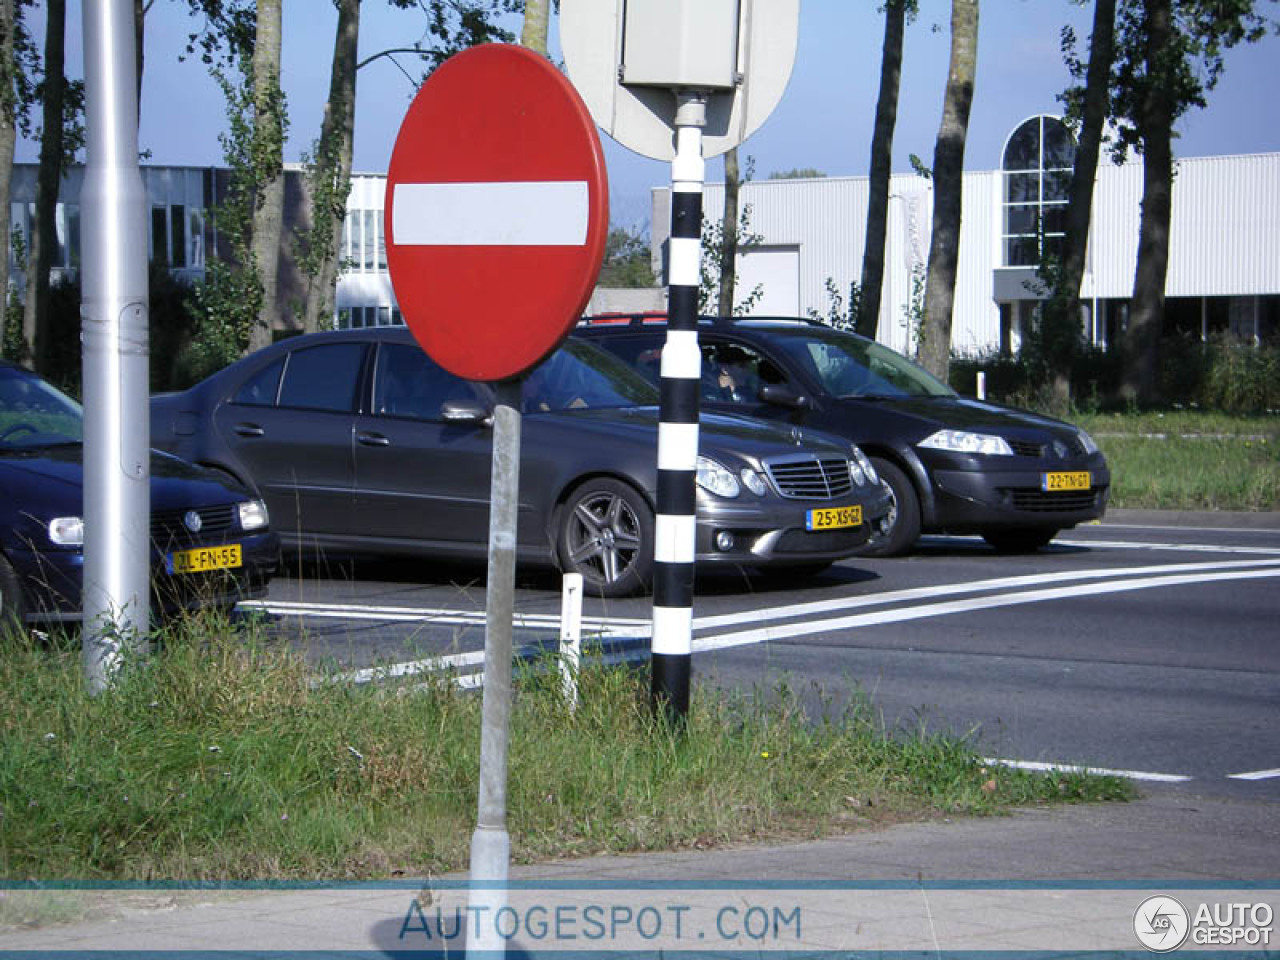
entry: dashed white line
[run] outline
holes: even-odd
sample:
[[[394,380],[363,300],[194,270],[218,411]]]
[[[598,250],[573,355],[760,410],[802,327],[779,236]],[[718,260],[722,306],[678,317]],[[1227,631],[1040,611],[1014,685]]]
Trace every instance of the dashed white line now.
[[[1280,778],[1280,768],[1248,772],[1228,775],[1228,779],[1233,779],[1249,781],[1257,781]]]
[[[1009,767],[1034,772],[1056,772],[1077,773],[1100,776],[1110,776],[1146,782],[1180,783],[1192,781],[1193,777],[1185,775],[1118,769],[1034,761],[1023,761],[998,758],[983,758],[984,763]]]

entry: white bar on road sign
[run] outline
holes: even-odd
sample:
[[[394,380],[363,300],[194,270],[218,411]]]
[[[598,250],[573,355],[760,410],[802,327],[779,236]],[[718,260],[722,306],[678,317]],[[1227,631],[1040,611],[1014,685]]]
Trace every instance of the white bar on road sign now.
[[[582,246],[586,242],[589,220],[589,189],[586,181],[543,181],[533,182],[433,183],[401,183],[394,186],[391,242],[398,245],[447,246]]]

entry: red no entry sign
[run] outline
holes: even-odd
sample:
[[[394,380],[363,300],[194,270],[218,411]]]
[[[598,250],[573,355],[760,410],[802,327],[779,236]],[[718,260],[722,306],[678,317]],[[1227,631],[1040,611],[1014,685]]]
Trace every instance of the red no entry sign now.
[[[388,266],[403,317],[426,352],[446,369],[472,380],[498,380],[514,376],[534,366],[566,336],[587,304],[601,265],[608,225],[607,176],[601,145],[592,118],[569,81],[546,59],[522,47],[495,44],[473,48],[449,59],[425,83],[412,102],[397,137],[389,167],[384,221]]]

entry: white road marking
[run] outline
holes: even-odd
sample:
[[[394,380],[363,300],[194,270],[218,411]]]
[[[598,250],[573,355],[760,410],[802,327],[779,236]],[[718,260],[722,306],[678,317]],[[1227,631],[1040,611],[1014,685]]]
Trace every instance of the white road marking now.
[[[277,615],[337,619],[444,624],[482,625],[487,617],[484,611],[459,611],[446,608],[424,608],[389,605],[346,604],[275,600],[246,600],[239,604],[240,609],[259,610]],[[601,636],[632,636],[638,630],[648,628],[648,619],[584,617],[582,629]],[[559,614],[517,614],[513,625],[521,628],[559,630]]]
[[[1230,569],[1280,566],[1280,559],[1257,561],[1220,561],[1170,565],[1165,564],[1109,569],[1066,571],[998,578],[900,590],[855,597],[841,597],[818,601],[697,618],[693,621],[695,630],[729,626],[739,623],[757,623],[764,619],[781,620],[835,611],[887,605],[903,601],[927,599],[1082,580],[1115,579],[1170,573],[1211,572]]]
[[[1056,539],[1054,543],[1068,546],[1105,549],[1145,550],[1199,553],[1215,553],[1272,556],[1280,555],[1280,546],[1270,547],[1155,543],[1139,541],[1105,540],[1078,540]]]
[[[945,615],[1084,596],[1089,597],[1135,590],[1233,580],[1280,577],[1280,569],[1249,569],[1202,574],[1150,577],[979,597],[942,603],[934,603],[816,621],[779,625],[709,637],[694,638],[694,652],[704,652],[786,639],[819,633],[904,622]]]
[[[998,758],[983,758],[984,763],[1009,767],[1034,772],[1057,772],[1080,773],[1098,776],[1110,776],[1147,782],[1181,783],[1192,781],[1193,777],[1185,775],[1150,772],[1032,761],[1023,761]]]
[[[1275,769],[1263,770],[1228,775],[1229,779],[1252,781],[1280,778],[1280,767]]]

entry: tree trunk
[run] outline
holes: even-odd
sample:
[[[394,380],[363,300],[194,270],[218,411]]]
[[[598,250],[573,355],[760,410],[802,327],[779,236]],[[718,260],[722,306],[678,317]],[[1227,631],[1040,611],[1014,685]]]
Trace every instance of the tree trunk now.
[[[1110,108],[1110,80],[1114,57],[1116,0],[1096,0],[1079,136],[1073,164],[1060,268],[1053,280],[1054,287],[1049,298],[1043,302],[1041,319],[1045,358],[1049,366],[1052,392],[1059,406],[1064,409],[1069,405],[1071,394],[1071,359],[1077,355],[1082,335],[1080,327],[1080,289],[1083,278],[1091,218],[1091,209],[1103,128]]]
[[[723,246],[720,266],[718,315],[722,317],[733,317],[738,245],[738,232],[740,173],[737,148],[733,147],[724,154],[725,184],[725,198],[722,225]]]
[[[1173,41],[1171,0],[1145,0],[1147,46],[1146,57],[1147,83],[1138,120],[1143,151],[1144,185],[1134,289],[1126,337],[1126,364],[1121,387],[1126,396],[1145,403],[1158,399],[1159,340],[1162,332],[1167,269],[1173,171],[1172,162],[1173,85],[1162,66]]]
[[[942,119],[935,147],[933,169],[934,192],[932,229],[925,296],[925,314],[919,358],[923,366],[946,383],[948,377],[954,291],[957,271],[961,222],[964,151],[976,73],[979,0],[952,0],[950,65]]]
[[[262,299],[258,317],[250,332],[249,349],[254,350],[270,344],[279,310],[277,303],[277,281],[282,229],[284,185],[283,172],[283,146],[285,134],[283,94],[280,87],[280,74],[282,39],[282,0],[258,0],[254,51],[252,64],[254,100],[254,139],[255,166],[263,180],[254,214],[252,230],[252,257],[261,287]]]
[[[311,188],[313,239],[319,253],[314,272],[309,279],[303,319],[304,331],[318,331],[335,313],[335,293],[352,163],[354,112],[356,93],[358,38],[360,22],[360,0],[339,0],[337,29],[332,64],[329,98],[325,108]]]
[[[880,312],[884,270],[893,139],[896,122],[904,41],[907,0],[887,0],[885,11],[885,31],[882,53],[882,65],[870,160],[869,198],[857,320],[857,332],[869,338],[876,338]]]
[[[548,57],[549,11],[549,0],[525,0],[524,18],[520,43],[525,47]]]
[[[136,87],[136,101],[138,105],[139,127],[141,123],[142,90],[144,63],[145,15],[150,4],[147,0],[134,0],[135,52]]]
[[[3,241],[4,295],[0,303],[0,355],[4,355],[5,340],[7,332],[9,293],[9,261],[11,246],[10,200],[12,171],[16,141],[16,129],[18,105],[18,94],[10,71],[18,68],[15,59],[15,34],[17,26],[15,0],[0,0],[0,68],[3,72],[0,89],[0,237]]]
[[[64,68],[65,50],[65,0],[48,0],[44,57],[43,116],[36,194],[36,214],[29,243],[24,312],[24,336],[35,370],[47,370],[49,349],[48,343],[50,275],[57,246],[56,211],[63,159],[63,109],[66,85]]]

